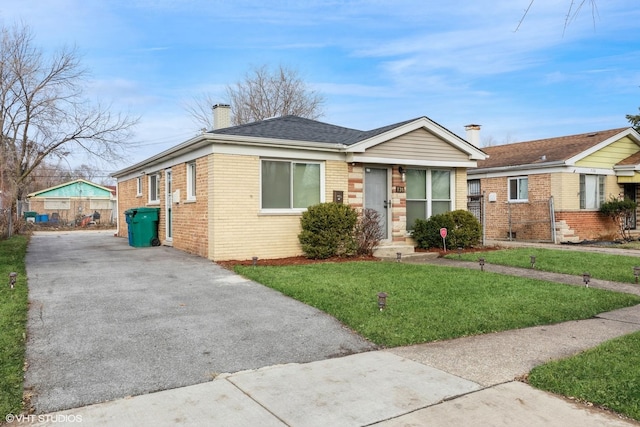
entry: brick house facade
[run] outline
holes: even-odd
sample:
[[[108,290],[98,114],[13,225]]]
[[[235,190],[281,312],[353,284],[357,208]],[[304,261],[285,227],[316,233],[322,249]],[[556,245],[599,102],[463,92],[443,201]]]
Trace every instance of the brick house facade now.
[[[406,182],[401,171],[414,169],[427,178],[433,170],[450,179],[444,184],[449,190],[449,209],[464,209],[466,201],[466,169],[485,157],[483,152],[425,117],[365,132],[292,116],[287,116],[246,125],[216,129],[114,174],[118,181],[118,236],[127,237],[127,225],[123,220],[125,210],[140,206],[156,206],[160,208],[158,236],[162,243],[216,261],[235,259],[278,258],[302,255],[298,238],[301,216],[308,203],[339,201],[359,209],[370,207],[380,211],[386,217],[384,246],[392,251],[413,252],[413,246],[407,229]],[[429,212],[431,200],[427,197],[421,202]]]
[[[618,228],[610,219],[599,212],[599,205],[612,198],[628,197],[636,201],[640,176],[635,171],[640,160],[635,158],[640,152],[640,135],[630,127],[484,148],[490,158],[478,162],[478,168],[468,171],[469,188],[482,194],[484,216],[483,220],[486,238],[501,240],[550,241],[558,243],[588,240],[610,240],[616,237]],[[635,229],[635,219],[631,227]]]

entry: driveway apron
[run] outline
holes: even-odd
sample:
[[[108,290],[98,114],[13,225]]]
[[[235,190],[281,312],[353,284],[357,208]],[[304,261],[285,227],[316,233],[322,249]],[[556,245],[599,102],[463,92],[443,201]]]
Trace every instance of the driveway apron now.
[[[374,349],[373,345],[352,332],[328,315],[224,269],[210,261],[169,247],[132,248],[125,239],[113,237],[113,231],[35,233],[31,240],[26,258],[30,301],[28,325],[26,388],[32,395],[31,403],[37,413],[45,413],[135,395],[212,381],[219,373],[230,373],[291,362],[304,363]]]

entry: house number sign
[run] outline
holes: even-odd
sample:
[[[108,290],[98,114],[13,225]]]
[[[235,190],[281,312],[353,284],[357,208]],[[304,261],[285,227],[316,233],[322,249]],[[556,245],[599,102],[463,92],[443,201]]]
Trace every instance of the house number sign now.
[[[405,193],[405,187],[401,186],[396,186],[396,193]]]

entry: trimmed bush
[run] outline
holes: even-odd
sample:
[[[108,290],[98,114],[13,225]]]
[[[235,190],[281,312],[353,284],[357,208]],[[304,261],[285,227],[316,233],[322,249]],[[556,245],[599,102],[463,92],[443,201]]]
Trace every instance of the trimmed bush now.
[[[302,231],[298,236],[303,251],[308,258],[319,259],[324,259],[334,256],[353,256],[357,250],[357,243],[353,233],[358,219],[358,212],[349,205],[334,203],[322,203],[310,207],[303,214],[301,220]]]
[[[442,214],[435,215],[425,220],[417,219],[412,233],[418,247],[423,249],[436,248],[443,249],[443,241],[440,235],[440,228],[447,228],[447,248],[461,247],[464,248],[476,246],[480,243],[482,236],[482,232],[481,225],[474,215],[467,211],[463,210],[458,210]]]

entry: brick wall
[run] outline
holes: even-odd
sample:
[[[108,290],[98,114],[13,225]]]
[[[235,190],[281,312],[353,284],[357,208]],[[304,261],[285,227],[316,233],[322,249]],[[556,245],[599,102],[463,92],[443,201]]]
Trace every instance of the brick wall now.
[[[119,181],[117,185],[118,203],[118,211],[117,216],[118,230],[117,235],[120,237],[128,238],[128,226],[125,217],[124,212],[129,209],[142,206],[145,206],[148,183],[145,176],[143,179],[143,194],[146,196],[137,196],[136,193],[137,186],[135,178],[124,181]]]
[[[580,240],[607,240],[619,238],[617,228],[611,219],[603,215],[597,211],[560,211],[555,213],[556,221],[565,221],[576,237]]]
[[[550,214],[548,202],[551,192],[551,178],[550,174],[528,175],[528,202],[508,203],[508,177],[490,178],[482,178],[481,183],[481,189],[485,194],[485,231],[487,239],[505,239],[509,237],[509,231],[517,240],[551,240],[551,233]],[[496,200],[491,202],[489,200],[490,193],[495,193]]]
[[[175,195],[176,190],[180,190],[180,199],[178,203],[175,198],[172,209],[173,241],[173,247],[204,257],[208,257],[208,191],[207,187],[208,183],[209,167],[208,168],[209,157],[202,157],[195,160],[196,174],[196,200],[187,200],[187,162],[172,167],[172,189]]]

